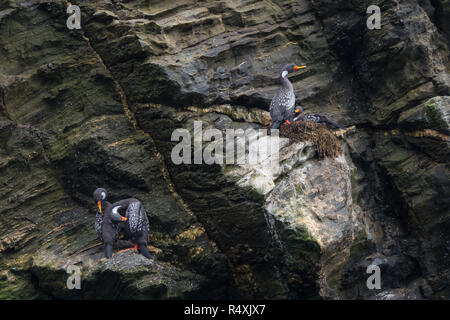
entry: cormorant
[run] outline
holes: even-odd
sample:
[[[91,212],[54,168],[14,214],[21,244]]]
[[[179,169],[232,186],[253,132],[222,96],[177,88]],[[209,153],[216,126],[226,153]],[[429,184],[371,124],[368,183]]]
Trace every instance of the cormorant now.
[[[297,66],[294,64],[285,65],[281,71],[280,76],[281,88],[277,92],[273,98],[270,105],[270,113],[272,121],[272,125],[271,129],[278,129],[285,120],[289,125],[295,102],[295,96],[292,83],[288,80],[288,74],[289,74],[300,69],[306,68],[306,66]]]
[[[149,235],[149,223],[148,219],[147,214],[142,204],[139,200],[132,198],[129,199],[126,199],[116,202],[112,205],[112,210],[113,214],[120,215],[117,210],[122,209],[127,210],[125,215],[127,219],[128,219],[125,226],[125,232],[127,237],[135,244],[134,249],[138,250],[141,254],[148,258],[152,258],[152,255],[148,251],[147,247]]]
[[[99,238],[104,244],[105,250],[105,254],[106,258],[111,258],[113,249],[113,244],[117,241],[119,237],[120,227],[119,223],[128,219],[120,215],[120,214],[113,212],[111,204],[106,200],[107,196],[106,190],[102,188],[97,188],[93,194],[94,200],[98,207],[98,210],[96,214],[95,225],[94,223],[95,230]]]
[[[340,129],[341,129],[345,128],[341,125],[332,120],[329,116],[321,114],[310,113],[302,115],[303,110],[301,106],[297,106],[294,112],[297,116],[293,119],[294,122],[299,120],[312,122],[330,124]]]

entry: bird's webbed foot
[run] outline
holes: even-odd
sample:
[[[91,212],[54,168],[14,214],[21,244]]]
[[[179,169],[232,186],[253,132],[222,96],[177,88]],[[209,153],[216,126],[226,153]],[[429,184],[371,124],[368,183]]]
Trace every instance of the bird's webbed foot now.
[[[130,250],[138,250],[138,245],[136,244],[137,245],[133,245],[135,246],[131,248],[127,248],[119,250],[119,252],[124,252]]]

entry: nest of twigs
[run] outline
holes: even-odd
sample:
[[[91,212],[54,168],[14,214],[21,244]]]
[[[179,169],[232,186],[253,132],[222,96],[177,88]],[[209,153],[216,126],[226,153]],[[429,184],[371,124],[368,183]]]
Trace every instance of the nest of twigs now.
[[[298,121],[288,125],[283,123],[280,128],[280,137],[284,137],[289,138],[291,144],[295,142],[302,142],[309,141],[317,147],[318,156],[321,160],[326,157],[334,158],[342,154],[342,146],[338,138],[323,124],[305,121]]]

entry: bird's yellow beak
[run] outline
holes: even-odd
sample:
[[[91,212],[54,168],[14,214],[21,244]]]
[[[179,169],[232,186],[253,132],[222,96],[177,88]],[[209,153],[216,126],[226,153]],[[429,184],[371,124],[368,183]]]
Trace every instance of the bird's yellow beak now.
[[[97,201],[99,202],[97,203],[100,213],[102,213],[101,201]]]
[[[299,113],[300,111],[301,110],[297,109],[296,108],[295,113]]]
[[[306,68],[306,66],[295,66],[294,68],[294,72],[295,71]]]

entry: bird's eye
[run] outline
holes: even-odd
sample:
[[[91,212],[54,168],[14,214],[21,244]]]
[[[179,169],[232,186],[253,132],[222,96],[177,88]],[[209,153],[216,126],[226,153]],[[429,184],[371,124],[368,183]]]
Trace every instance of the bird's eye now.
[[[101,193],[102,199],[103,201],[106,197],[106,196],[105,192],[103,192]]]

